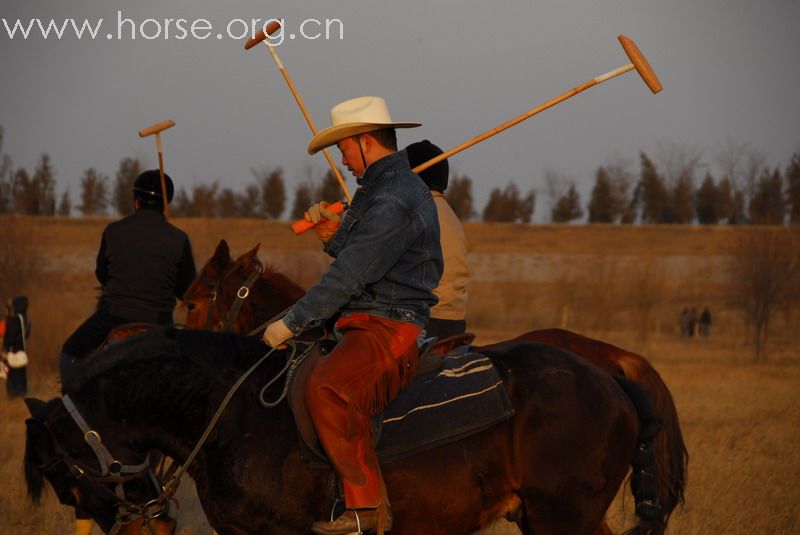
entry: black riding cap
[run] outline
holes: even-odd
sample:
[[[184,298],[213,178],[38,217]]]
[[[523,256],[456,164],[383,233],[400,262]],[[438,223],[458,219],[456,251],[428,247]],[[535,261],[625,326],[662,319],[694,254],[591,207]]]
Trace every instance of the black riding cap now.
[[[447,159],[446,159],[419,173],[420,178],[428,185],[429,189],[443,192],[447,189],[449,173],[449,164]],[[443,153],[443,150],[433,144],[428,140],[424,140],[409,145],[406,149],[411,168],[418,166]]]
[[[161,187],[160,174],[158,169],[146,171],[139,175],[136,180],[133,187],[134,194],[144,200],[162,200],[162,191]],[[172,179],[165,172],[164,176],[167,195],[167,203],[171,202],[174,192],[174,187]]]

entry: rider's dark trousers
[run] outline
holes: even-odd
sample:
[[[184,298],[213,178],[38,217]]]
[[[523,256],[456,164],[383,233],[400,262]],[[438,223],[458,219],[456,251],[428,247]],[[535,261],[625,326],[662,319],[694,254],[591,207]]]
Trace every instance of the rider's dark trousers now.
[[[417,337],[422,329],[415,325],[366,314],[354,314],[339,319],[335,327],[342,335],[341,340],[329,355],[322,358],[313,370],[306,395],[307,406],[321,443],[330,459],[342,483],[347,508],[366,508],[379,506],[381,502],[381,480],[379,464],[374,450],[370,418],[384,409],[415,376],[418,357]]]
[[[83,322],[66,341],[62,347],[62,351],[60,367],[62,384],[71,376],[77,363],[101,346],[109,334],[114,328],[127,323],[134,323],[143,321],[142,319],[121,317],[112,314],[101,304],[92,316]],[[172,323],[172,313],[167,314],[159,314],[157,324],[166,325]]]

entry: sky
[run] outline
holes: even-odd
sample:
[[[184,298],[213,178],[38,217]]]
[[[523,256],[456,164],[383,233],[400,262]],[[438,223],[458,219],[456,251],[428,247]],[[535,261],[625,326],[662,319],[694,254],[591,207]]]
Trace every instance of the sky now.
[[[800,145],[800,30],[800,3],[795,0],[509,0],[494,2],[467,0],[356,0],[234,1],[186,0],[3,0],[0,8],[0,123],[5,132],[4,148],[16,167],[34,168],[41,152],[49,153],[56,168],[59,193],[67,187],[76,202],[82,173],[90,166],[113,178],[122,157],[137,156],[150,167],[158,166],[154,140],[138,138],[139,129],[170,118],[178,124],[163,135],[166,169],[180,188],[219,180],[222,186],[240,189],[253,181],[251,168],[282,166],[290,189],[310,175],[321,176],[328,166],[322,154],[306,154],[311,133],[264,44],[245,53],[242,40],[227,36],[244,32],[241,20],[285,18],[284,40],[276,49],[319,129],[329,125],[329,109],[337,103],[356,96],[375,95],[386,98],[394,121],[421,121],[422,128],[398,131],[400,146],[426,138],[447,150],[629,61],[616,38],[621,33],[635,40],[662,82],[664,91],[654,96],[634,71],[600,84],[452,158],[451,168],[472,178],[476,204],[481,209],[491,190],[515,182],[521,191],[538,190],[536,220],[542,220],[549,209],[544,180],[547,169],[576,184],[586,203],[597,167],[622,156],[638,174],[638,153],[643,150],[654,158],[676,147],[702,152],[711,172],[718,147],[733,142],[764,152],[768,165],[785,167]],[[39,18],[42,22],[87,19],[94,28],[102,17],[97,39],[77,38],[69,25],[62,38],[43,38],[36,25],[25,40],[19,30],[12,39],[7,28]],[[167,19],[184,19],[185,39],[173,20],[166,39]],[[324,36],[325,19],[336,19],[330,39]],[[123,39],[117,39],[118,19],[133,21],[122,23]],[[356,188],[354,177],[346,177],[351,192]]]

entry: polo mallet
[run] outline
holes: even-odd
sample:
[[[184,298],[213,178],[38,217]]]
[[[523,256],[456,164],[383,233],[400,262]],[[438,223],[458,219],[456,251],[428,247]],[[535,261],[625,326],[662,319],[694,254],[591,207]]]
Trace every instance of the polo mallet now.
[[[476,137],[412,169],[413,173],[419,173],[441,161],[481,142],[507,129],[596,85],[635,69],[653,93],[657,93],[662,90],[662,85],[646,59],[632,40],[621,34],[618,38],[631,63],[618,68],[596,77],[531,110]],[[298,234],[313,228],[313,223],[303,220],[294,223],[291,228]],[[327,208],[333,212],[343,211],[344,207],[341,203],[336,203]]]
[[[139,137],[143,138],[151,135],[155,135],[159,164],[160,177],[162,196],[162,202],[164,209],[164,216],[169,219],[168,197],[164,173],[163,150],[161,140],[161,132],[174,126],[176,123],[171,120],[166,121],[154,124],[138,132]]]
[[[307,122],[313,135],[317,135],[317,130],[313,121],[291,78],[277,54],[274,47],[267,43],[265,43],[274,61],[278,67]],[[273,20],[269,25],[258,34],[246,42],[245,46],[245,50],[249,50],[266,39],[280,28],[280,24],[277,20]],[[348,202],[352,201],[352,197],[347,188],[344,180],[330,153],[326,147],[323,152]]]

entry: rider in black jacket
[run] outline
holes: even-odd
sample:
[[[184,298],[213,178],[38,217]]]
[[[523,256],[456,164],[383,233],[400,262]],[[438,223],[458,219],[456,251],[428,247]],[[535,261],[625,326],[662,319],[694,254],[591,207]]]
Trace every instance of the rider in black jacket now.
[[[189,239],[185,232],[168,223],[164,217],[159,170],[150,170],[141,174],[134,183],[135,213],[108,225],[104,230],[97,258],[95,274],[102,287],[102,294],[95,312],[63,344],[61,359],[62,384],[74,373],[75,364],[100,346],[114,327],[128,323],[144,322],[164,325],[173,323],[172,315],[176,298],[181,298],[197,275]],[[169,176],[165,175],[168,203],[172,200],[174,186]]]

